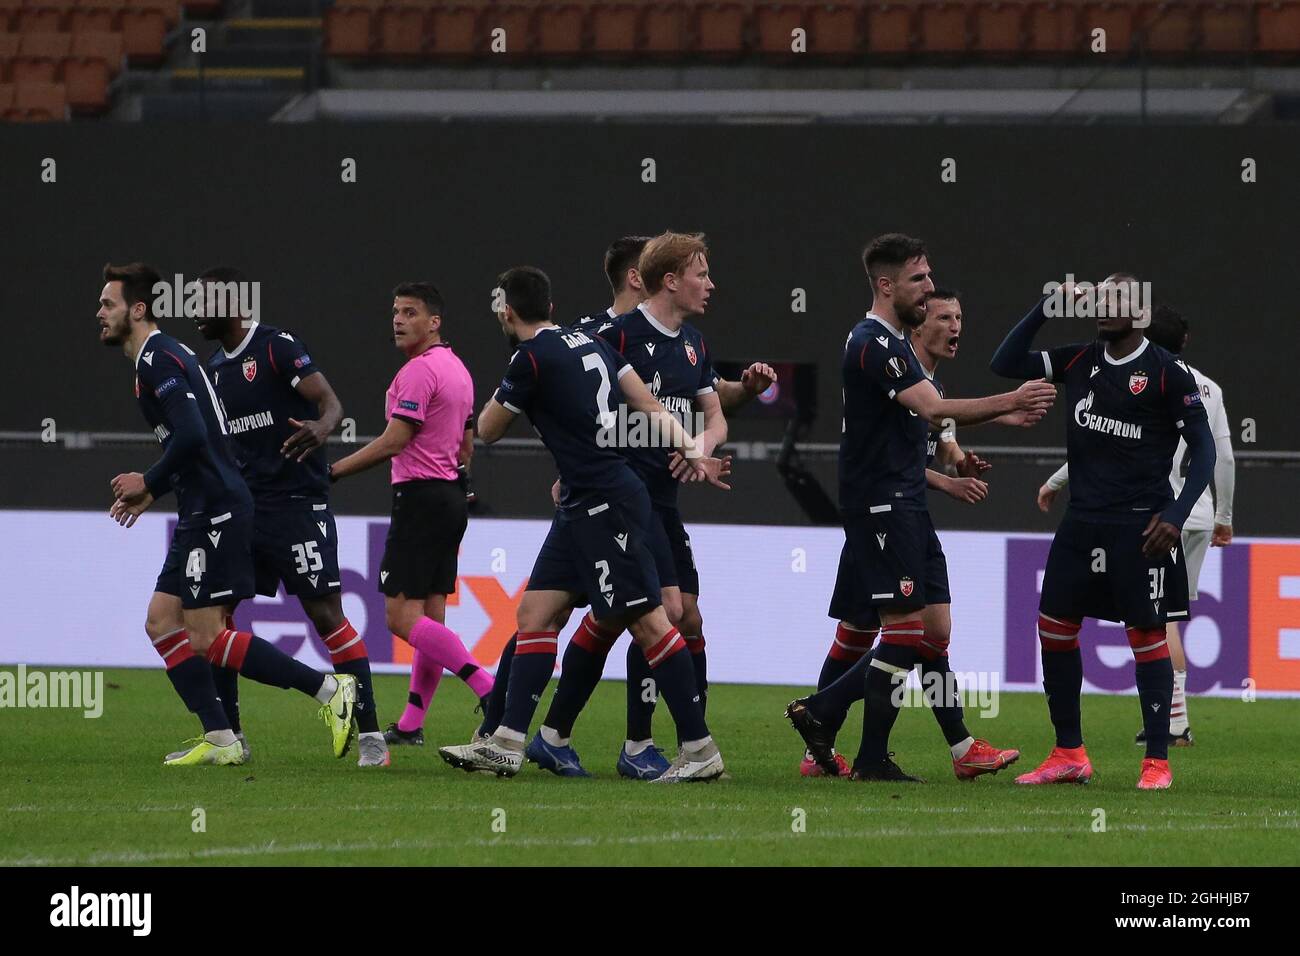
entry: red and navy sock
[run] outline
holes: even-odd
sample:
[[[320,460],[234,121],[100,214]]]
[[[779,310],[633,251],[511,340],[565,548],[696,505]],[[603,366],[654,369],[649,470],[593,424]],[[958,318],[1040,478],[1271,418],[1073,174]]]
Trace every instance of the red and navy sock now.
[[[226,628],[208,648],[207,659],[213,666],[230,668],[257,682],[287,689],[296,689],[313,698],[321,688],[324,676],[306,665],[284,654],[269,643],[247,632],[236,631]]]
[[[342,625],[327,635],[320,636],[330,654],[331,661],[335,672],[355,676],[357,683],[357,698],[354,709],[360,733],[378,733],[379,729],[370,664],[366,644],[346,618]]]
[[[870,650],[880,629],[858,629],[844,622],[838,622],[835,636],[820,673],[817,684],[817,691],[824,690],[848,673]],[[860,693],[857,699],[861,699]]]
[[[687,646],[676,628],[670,627],[660,640],[645,652],[658,689],[663,696],[675,722],[679,741],[693,741],[705,738],[709,733],[700,702],[696,674],[687,652]]]
[[[601,679],[608,654],[618,636],[601,629],[590,613],[584,616],[563,657],[559,682],[543,724],[552,729],[562,738],[570,737],[577,718]]]
[[[707,668],[707,658],[705,648],[705,638],[701,635],[695,636],[683,636],[696,677],[696,685],[700,700],[700,709],[702,714],[707,713],[708,691]]]
[[[511,664],[504,711],[498,726],[526,735],[541,697],[553,673],[558,649],[558,631],[542,632],[519,632],[515,639],[515,653]]]
[[[1146,754],[1148,758],[1167,759],[1170,715],[1173,691],[1174,676],[1165,627],[1160,626],[1151,628],[1127,628],[1127,634],[1136,662],[1136,681],[1142,713],[1146,742]]]
[[[237,734],[241,732],[238,683],[238,671],[230,668],[212,667],[212,674],[216,691],[232,731]],[[236,629],[232,615],[226,615],[226,628],[232,630]]]
[[[477,731],[481,735],[491,735],[500,724],[505,711],[507,694],[518,635],[517,633],[512,636],[503,649],[498,662],[495,674],[495,681],[484,712],[484,718]]]
[[[889,736],[897,717],[900,705],[895,698],[895,688],[906,679],[917,658],[919,644],[924,635],[923,622],[918,618],[882,626],[878,645],[867,668],[862,740],[855,763],[856,767],[867,768],[879,764],[888,758]]]
[[[653,674],[644,652],[633,640],[627,650],[626,663],[627,739],[634,742],[652,739],[652,725],[658,694]]]
[[[947,651],[949,640],[932,639],[926,635],[918,646],[921,684],[926,699],[950,747],[966,740],[971,735],[964,722],[964,714],[959,693],[952,679]]]
[[[1043,673],[1043,683],[1052,722],[1055,729],[1057,746],[1063,748],[1076,748],[1082,746],[1080,698],[1083,676],[1082,659],[1078,641],[1081,621],[1051,617],[1040,612],[1038,625]]]
[[[194,654],[189,643],[187,631],[182,627],[151,642],[165,663],[167,676],[187,709],[198,717],[205,733],[231,729],[226,717],[212,680],[212,669],[202,656]]]

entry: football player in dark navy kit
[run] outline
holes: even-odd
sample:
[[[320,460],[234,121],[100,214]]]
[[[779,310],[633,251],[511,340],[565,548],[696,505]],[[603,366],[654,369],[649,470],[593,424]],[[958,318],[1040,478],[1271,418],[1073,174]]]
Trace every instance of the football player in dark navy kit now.
[[[367,648],[343,612],[335,520],[329,505],[329,478],[324,443],[344,415],[338,398],[300,338],[294,333],[214,309],[217,315],[195,317],[203,338],[220,343],[205,365],[226,418],[234,457],[254,499],[253,551],[256,593],[274,597],[282,581],[288,594],[297,597],[330,656],[334,669],[356,677],[359,766],[386,766],[389,762],[387,747],[378,726]],[[246,279],[238,270],[224,266],[207,270],[198,277],[205,286],[204,302],[215,302]],[[220,667],[214,673],[219,693],[233,728],[241,737],[236,670]]]
[[[1062,295],[1090,294],[1090,290],[1066,287],[1057,297],[1046,296],[1007,336],[990,363],[994,373],[1013,378],[1043,376],[1066,387],[1067,461],[1071,483],[1070,505],[1052,542],[1041,590],[1039,629],[1044,686],[1057,744],[1043,765],[1016,780],[1023,784],[1086,782],[1092,774],[1081,731],[1080,701],[1083,672],[1078,636],[1084,616],[1124,622],[1136,664],[1136,681],[1147,738],[1138,789],[1165,789],[1173,782],[1167,759],[1169,719],[1174,677],[1166,635],[1166,622],[1188,617],[1188,582],[1181,544],[1181,527],[1213,476],[1216,452],[1198,382],[1180,358],[1146,339],[1141,328],[1149,321],[1149,304],[1143,305],[1135,277],[1122,273],[1109,276],[1096,290],[1096,340],[1031,352],[1033,339]],[[1180,435],[1188,446],[1186,481],[1175,501],[1168,478]]]
[[[895,693],[928,645],[927,635],[947,635],[950,602],[946,563],[925,501],[927,438],[930,426],[974,425],[1021,411],[1029,424],[1040,419],[1053,400],[1054,388],[1043,381],[1028,382],[1015,392],[974,399],[943,399],[910,348],[906,333],[925,322],[927,298],[935,291],[924,243],[902,234],[886,234],[870,242],[862,256],[873,294],[871,310],[849,333],[842,361],[844,419],[839,461],[839,496],[846,537],[829,613],[836,619],[858,622],[879,614],[880,640],[866,669],[863,738],[850,778],[861,780],[914,781],[889,758],[889,734],[902,702]],[[829,728],[797,700],[786,711],[813,757],[828,774],[838,774]]]
[[[926,699],[951,751],[954,772],[958,779],[969,779],[987,773],[995,773],[1020,758],[1018,750],[996,748],[986,740],[973,738],[965,723],[961,703],[951,680],[948,651],[951,633],[951,613],[946,606],[932,606],[924,640],[919,647],[920,680]],[[873,657],[871,647],[881,625],[873,608],[860,619],[839,620],[833,642],[819,676],[817,693],[793,703],[808,708],[832,736],[837,733],[853,703],[864,698],[866,672]],[[987,486],[980,476],[992,466],[974,453],[962,451],[952,430],[931,429],[927,437],[926,476],[927,486],[962,502],[975,503],[987,497]],[[937,287],[926,299],[925,321],[910,333],[910,344],[923,370],[941,397],[945,394],[936,372],[942,359],[955,359],[964,321],[957,292]],[[800,765],[801,776],[823,776],[826,772],[807,751]],[[1020,412],[994,418],[993,423],[1014,426],[1030,424],[1027,414]],[[842,755],[833,755],[841,777],[851,772]]]
[[[517,613],[516,649],[508,681],[505,715],[491,736],[459,747],[440,748],[441,756],[455,766],[513,776],[523,764],[525,736],[539,697],[552,674],[557,648],[556,618],[589,596],[595,618],[617,632],[627,627],[647,657],[677,725],[682,747],[679,757],[657,781],[680,782],[714,779],[724,771],[721,756],[708,731],[685,643],[662,609],[657,571],[647,543],[652,511],[646,487],[620,448],[620,410],[629,409],[666,434],[672,446],[683,451],[691,477],[717,482],[721,463],[702,456],[699,446],[639,381],[632,368],[599,339],[574,328],[560,328],[551,323],[550,283],[542,271],[522,266],[508,271],[499,278],[505,308],[497,314],[504,332],[519,343],[499,389],[480,414],[477,432],[489,444],[501,438],[517,416],[525,413],[554,458],[565,489],[561,507],[537,559]]]
[[[145,628],[181,698],[202,723],[204,735],[164,760],[169,765],[240,764],[246,757],[218,698],[212,667],[230,667],[259,682],[299,690],[321,702],[320,714],[330,729],[336,758],[346,753],[354,730],[355,678],[349,675],[322,675],[251,634],[232,630],[228,623],[229,609],[255,591],[251,551],[253,500],[228,451],[226,422],[212,387],[191,349],[157,329],[151,306],[161,279],[153,267],[135,262],[124,267],[105,266],[98,314],[101,342],[120,347],[135,367],[135,391],[142,413],[163,446],[163,456],[144,473],[120,473],[110,482],[115,499],[109,514],[127,528],[158,498],[172,490],[177,495],[178,523],[149,604]]]
[[[566,649],[562,667],[562,676],[544,723],[526,750],[526,756],[543,768],[564,776],[587,776],[570,741],[575,722],[601,677],[610,650],[619,635],[604,632],[588,614]],[[704,643],[698,609],[698,580],[686,535],[675,507],[666,511],[677,519],[667,523],[656,506],[656,526],[652,526],[651,548],[660,578],[663,604],[672,624],[682,629],[701,683],[702,701],[706,701],[707,688]],[[653,780],[670,766],[653,740],[652,725],[656,699],[645,656],[632,640],[627,647],[627,735],[616,764],[619,775],[638,780]],[[648,297],[640,272],[640,257],[651,238],[630,235],[614,241],[604,255],[604,269],[615,298],[613,307],[581,318],[575,327],[600,335],[627,317],[642,317],[639,307]],[[723,410],[741,407],[776,381],[776,372],[765,363],[755,363],[745,370],[739,383],[712,377]],[[655,389],[656,375],[631,362],[648,385]],[[667,348],[661,354],[686,366],[685,353]],[[559,507],[561,488],[559,480],[552,486],[552,498]],[[669,534],[677,534],[678,547],[673,548]],[[554,625],[558,632],[566,624],[567,617]],[[651,470],[663,456],[651,456]],[[697,377],[689,373],[678,376],[689,381]]]

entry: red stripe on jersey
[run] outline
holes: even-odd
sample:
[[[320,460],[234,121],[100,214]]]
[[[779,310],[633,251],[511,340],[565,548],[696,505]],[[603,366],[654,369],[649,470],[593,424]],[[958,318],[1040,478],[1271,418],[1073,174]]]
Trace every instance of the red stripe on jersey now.
[[[272,342],[268,339],[268,359],[275,374],[278,375],[278,368],[275,362],[273,353]]]
[[[539,380],[540,376],[539,367],[536,359],[531,352],[526,352],[533,366],[535,378]]]
[[[860,368],[865,370],[865,354],[867,350],[867,345],[864,345],[860,356]]]
[[[625,330],[620,329],[620,343],[618,349],[619,354],[624,354],[626,335]]]
[[[1087,346],[1075,355],[1066,365],[1064,371],[1068,371],[1077,360],[1088,351],[1091,346]]]
[[[168,351],[164,350],[165,354],[172,358],[181,368],[183,371],[185,368],[184,362],[173,354]]]
[[[1165,392],[1165,381],[1166,369],[1162,366],[1161,377],[1161,390],[1162,396]]]

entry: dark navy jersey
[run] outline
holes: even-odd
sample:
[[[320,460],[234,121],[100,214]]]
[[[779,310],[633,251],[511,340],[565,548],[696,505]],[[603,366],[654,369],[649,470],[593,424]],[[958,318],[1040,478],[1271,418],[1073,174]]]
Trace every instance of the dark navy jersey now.
[[[927,378],[905,335],[870,313],[852,329],[847,339],[842,365],[844,415],[839,460],[839,499],[841,511],[851,515],[892,506],[910,510],[925,510],[928,422],[896,401],[897,394]]]
[[[598,334],[628,362],[668,412],[675,416],[692,435],[698,432],[692,420],[697,396],[715,392],[716,379],[709,354],[699,331],[686,322],[673,332],[652,317],[643,305],[615,319]],[[679,482],[672,477],[668,464],[673,448],[660,446],[629,448],[629,460],[644,482],[654,503],[669,506],[676,506]]]
[[[226,415],[234,456],[253,496],[259,501],[298,498],[323,499],[329,494],[328,464],[325,447],[317,448],[302,464],[279,453],[284,441],[298,429],[289,423],[290,417],[299,421],[318,418],[318,408],[296,390],[300,381],[319,371],[303,343],[292,333],[261,323],[252,327],[236,349],[228,354],[221,346],[208,358],[207,369]]]
[[[1174,500],[1169,477],[1181,430],[1193,421],[1206,419],[1200,388],[1186,365],[1173,354],[1146,339],[1132,355],[1118,361],[1108,356],[1101,340],[1038,351],[1044,363],[1044,376],[1050,381],[1064,384],[1067,425],[1067,451],[1070,481],[1070,509],[1115,520],[1161,512]]]
[[[606,326],[613,321],[616,316],[611,307],[583,315],[576,320],[574,326],[589,334],[601,331],[602,326]]]
[[[251,509],[252,499],[227,446],[227,430],[216,394],[192,350],[162,331],[153,331],[146,340],[136,359],[135,390],[140,409],[165,451],[161,460],[145,474],[146,483],[156,498],[170,490],[176,492],[179,528],[192,528],[227,513],[242,513]]]
[[[562,484],[561,508],[567,511],[580,509],[595,501],[619,500],[637,491],[642,483],[617,444],[617,409],[625,403],[619,379],[633,370],[606,343],[577,329],[545,327],[527,342],[520,342],[494,399],[514,413],[525,414],[554,458]]]
[[[928,467],[932,465],[936,456],[939,441],[942,440],[941,430],[931,427],[927,435],[926,466]],[[927,375],[941,398],[945,395],[941,382],[935,378]]]

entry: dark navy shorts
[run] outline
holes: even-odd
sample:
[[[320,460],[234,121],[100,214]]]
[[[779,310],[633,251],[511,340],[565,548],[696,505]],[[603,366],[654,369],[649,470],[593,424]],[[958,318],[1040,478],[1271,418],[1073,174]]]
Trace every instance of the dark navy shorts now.
[[[228,512],[221,515],[203,516],[195,526],[176,529],[155,586],[155,591],[180,597],[184,610],[231,605],[255,595],[255,579],[252,554],[253,513],[233,514]]]
[[[583,505],[557,512],[540,550],[528,583],[527,590],[555,590],[585,596],[597,620],[627,616],[659,607],[661,585],[651,544],[653,518],[648,493],[642,488],[630,496],[614,501],[589,500]]]
[[[928,511],[899,509],[887,504],[865,514],[843,515],[845,539],[829,613],[832,618],[867,627],[879,626],[878,608],[885,607],[912,610],[951,602],[946,560]]]
[[[317,598],[338,592],[341,588],[335,520],[327,502],[288,501],[281,504],[259,505],[254,512],[253,554],[257,594],[275,596],[282,581],[287,593],[300,598]]]
[[[1142,554],[1143,532],[1150,517],[1146,514],[1131,522],[1109,523],[1092,521],[1068,511],[1053,539],[1044,575],[1040,605],[1041,613],[1064,619],[1092,618],[1120,622],[1132,627],[1155,628],[1172,621],[1187,620],[1189,604],[1187,568],[1181,538],[1172,549],[1150,560]]]

